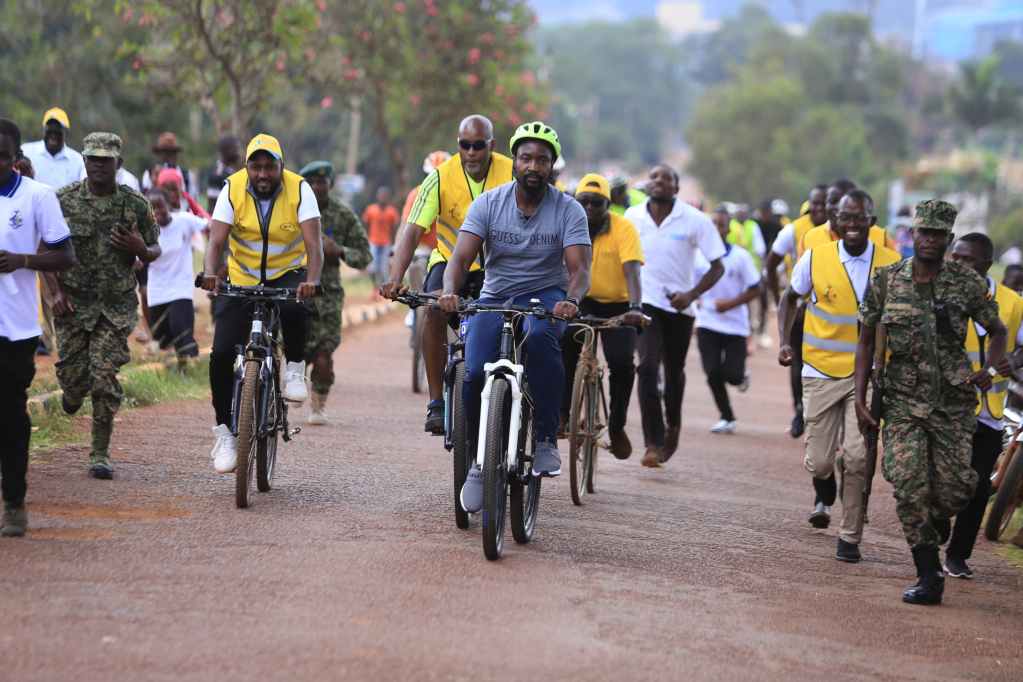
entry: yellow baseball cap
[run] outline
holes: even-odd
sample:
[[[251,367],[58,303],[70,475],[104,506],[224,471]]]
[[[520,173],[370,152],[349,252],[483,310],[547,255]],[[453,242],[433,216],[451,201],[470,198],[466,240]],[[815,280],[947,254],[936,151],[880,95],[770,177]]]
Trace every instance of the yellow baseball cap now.
[[[279,161],[283,160],[283,153],[279,141],[274,137],[265,133],[259,133],[252,138],[247,147],[246,152],[246,160],[250,159],[253,154],[261,151],[269,153]]]
[[[46,111],[43,116],[42,123],[44,127],[48,121],[55,120],[61,124],[66,129],[70,129],[70,124],[68,115],[62,108],[54,107]]]
[[[594,173],[589,173],[582,178],[579,182],[576,189],[576,194],[591,193],[601,196],[610,201],[610,188],[608,180],[601,175]]]

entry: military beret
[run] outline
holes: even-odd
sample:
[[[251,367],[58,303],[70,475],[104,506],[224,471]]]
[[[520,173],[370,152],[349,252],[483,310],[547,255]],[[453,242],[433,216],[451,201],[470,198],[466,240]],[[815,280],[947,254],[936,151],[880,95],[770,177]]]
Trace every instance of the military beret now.
[[[957,209],[951,204],[943,200],[931,199],[917,203],[913,224],[914,228],[932,229],[952,232],[957,215]]]
[[[319,176],[320,177],[333,177],[334,173],[334,166],[328,161],[319,160],[308,163],[299,172],[300,175],[306,178]]]

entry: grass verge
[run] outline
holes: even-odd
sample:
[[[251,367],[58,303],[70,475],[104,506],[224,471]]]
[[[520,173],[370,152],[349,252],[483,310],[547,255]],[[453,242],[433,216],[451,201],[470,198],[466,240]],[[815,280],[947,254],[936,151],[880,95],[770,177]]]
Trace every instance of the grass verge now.
[[[996,548],[996,552],[1007,559],[1011,563],[1018,567],[1023,568],[1023,549],[1007,541],[1009,540],[1023,527],[1023,509],[1018,509],[1006,533],[1002,537],[1007,540]]]
[[[203,398],[209,393],[208,358],[204,358],[184,371],[173,368],[128,368],[120,377],[125,396],[120,410],[136,408],[169,401]],[[87,399],[77,416],[68,416],[62,411],[59,398],[48,400],[42,411],[32,416],[31,452],[37,452],[62,446],[89,442],[89,420],[86,415],[91,414],[91,401]]]

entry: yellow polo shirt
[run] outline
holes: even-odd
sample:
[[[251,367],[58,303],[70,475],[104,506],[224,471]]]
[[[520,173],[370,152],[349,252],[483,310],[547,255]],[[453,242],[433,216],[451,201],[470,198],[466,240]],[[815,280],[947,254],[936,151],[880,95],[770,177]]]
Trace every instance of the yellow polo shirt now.
[[[592,248],[591,284],[587,297],[602,303],[620,303],[629,301],[627,282],[622,264],[633,261],[644,263],[639,233],[631,221],[619,215],[609,213],[610,223],[607,229],[593,239]]]

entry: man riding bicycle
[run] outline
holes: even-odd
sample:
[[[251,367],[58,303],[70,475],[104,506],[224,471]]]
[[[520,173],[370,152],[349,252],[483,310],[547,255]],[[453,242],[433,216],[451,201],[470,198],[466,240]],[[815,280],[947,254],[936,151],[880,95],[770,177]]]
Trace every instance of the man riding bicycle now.
[[[493,125],[486,117],[473,115],[462,120],[458,132],[459,154],[443,163],[425,179],[420,186],[417,198],[395,247],[388,282],[380,287],[380,294],[386,298],[394,298],[402,289],[402,282],[424,231],[430,231],[436,220],[437,247],[430,255],[423,291],[436,294],[440,293],[448,262],[451,258],[459,232],[470,206],[481,193],[512,181],[512,159],[494,151]],[[439,436],[444,434],[443,371],[445,361],[446,325],[449,316],[431,307],[426,313],[422,342],[429,393],[425,431]],[[481,288],[483,279],[480,259],[474,258],[471,262],[469,277],[463,279],[458,292],[462,297],[475,297]]]
[[[554,163],[562,152],[557,133],[541,121],[521,125],[510,139],[515,181],[483,194],[469,208],[443,278],[443,294],[437,303],[444,312],[455,313],[468,272],[485,245],[484,283],[479,303],[528,305],[534,298],[555,314],[569,319],[577,315],[580,298],[588,291],[590,282],[591,244],[586,214],[576,201],[549,184]],[[556,441],[564,379],[560,340],[566,323],[529,318],[524,325],[525,370],[535,404],[533,476],[558,476],[561,468]],[[471,319],[467,332],[465,354],[465,380],[462,388],[470,443],[477,437],[485,363],[497,358],[503,319],[496,313],[480,313]],[[469,512],[479,511],[483,501],[483,479],[478,465],[468,473],[461,495],[462,506]]]
[[[245,167],[228,177],[215,205],[201,286],[208,291],[216,291],[221,281],[221,265],[224,246],[230,240],[227,261],[228,280],[234,285],[296,288],[299,300],[315,296],[319,285],[323,256],[318,200],[309,184],[299,175],[283,168],[283,153],[278,140],[264,132],[255,136],[247,146]],[[236,348],[245,344],[251,323],[251,307],[242,299],[227,299],[218,314],[210,360],[210,384],[217,425],[212,429],[216,439],[211,455],[216,471],[225,474],[234,470],[237,458],[237,441],[230,428]],[[286,362],[282,394],[285,400],[301,403],[307,398],[304,359],[309,311],[298,302],[279,306]]]

